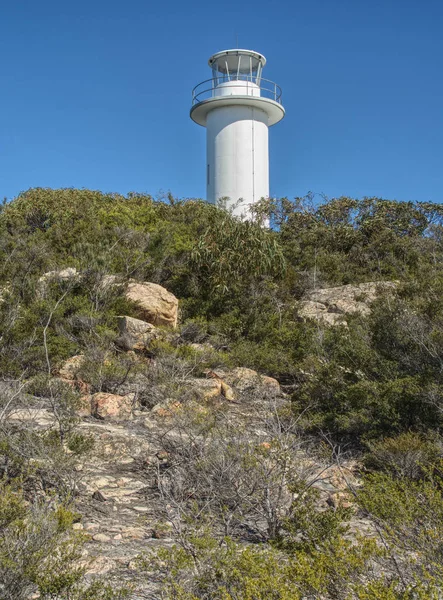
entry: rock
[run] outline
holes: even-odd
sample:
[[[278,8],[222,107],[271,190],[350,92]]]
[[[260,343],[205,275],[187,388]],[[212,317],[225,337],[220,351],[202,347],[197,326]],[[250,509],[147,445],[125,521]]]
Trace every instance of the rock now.
[[[103,533],[94,534],[92,539],[95,541],[102,542],[106,542],[110,541],[111,538],[107,535]]]
[[[345,492],[337,492],[329,495],[326,501],[327,504],[335,509],[340,508],[350,508],[354,507],[354,505],[350,498],[350,494]]]
[[[275,393],[280,393],[280,386],[277,380],[271,377],[262,375],[251,369],[243,367],[233,369],[232,371],[226,373],[220,374],[223,381],[235,388],[240,392],[242,392],[252,388],[263,387]]]
[[[99,556],[91,560],[84,561],[80,562],[79,566],[85,567],[87,575],[103,575],[115,569],[117,565],[116,561],[106,556]]]
[[[106,500],[110,500],[116,502],[121,502],[123,498],[129,502],[134,498],[131,498],[146,487],[146,483],[145,482],[129,478],[122,478],[116,483],[115,481],[106,486],[96,486],[100,488],[100,493],[104,496]],[[89,490],[93,484],[97,485],[96,482],[91,481],[88,487]]]
[[[222,395],[222,390],[221,381],[217,379],[204,379],[194,378],[196,379],[185,380],[185,385],[189,390],[192,396],[194,396],[196,400],[201,400],[205,401]]]
[[[141,540],[146,538],[147,537],[146,533],[143,529],[136,527],[129,527],[122,530],[122,537],[125,539],[130,539]]]
[[[164,417],[165,418],[173,416],[182,406],[181,402],[175,401],[171,401],[173,402],[168,402],[156,405],[151,409],[151,413],[156,415],[160,417]]]
[[[235,395],[233,390],[227,383],[222,380],[221,383],[221,391],[223,396],[229,401],[234,401],[235,399]]]
[[[94,488],[102,489],[108,487],[118,487],[115,478],[109,475],[103,475],[101,476],[89,478],[89,484]]]
[[[43,274],[39,279],[39,283],[45,283],[50,280],[56,279],[62,281],[66,281],[73,280],[77,279],[80,275],[76,268],[69,267],[64,269],[60,270],[51,271]]]
[[[120,419],[129,418],[132,413],[134,395],[130,394],[123,396],[107,393],[100,392],[92,395],[91,400],[91,412],[94,417],[101,419]]]
[[[59,370],[59,375],[62,379],[69,380],[76,380],[78,372],[83,365],[85,360],[85,355],[77,355],[70,358],[63,363]]]
[[[34,426],[38,428],[45,428],[53,426],[56,422],[54,414],[46,409],[40,409],[29,407],[30,408],[16,409],[9,414],[8,415],[8,420],[16,422],[26,423],[29,426]]]
[[[361,485],[361,481],[357,474],[358,472],[358,466],[356,461],[348,461],[344,465],[338,466],[333,465],[323,472],[323,476],[327,477],[333,486],[339,491],[344,491],[348,490],[350,486],[356,488]]]
[[[335,313],[329,313],[326,305],[318,302],[310,301],[304,301],[300,303],[297,315],[303,319],[311,319],[323,322],[330,325],[342,324],[346,325],[346,323],[344,315]]]
[[[189,347],[193,349],[194,351],[204,353],[213,351],[214,349],[212,345],[208,343],[193,343],[189,344]]]
[[[146,506],[132,506],[133,510],[134,510],[141,513],[145,513],[149,512],[149,508]]]
[[[129,282],[126,292],[126,299],[132,302],[137,306],[141,318],[151,324],[159,326],[163,325],[175,328],[177,324],[178,312],[178,299],[171,293],[161,286],[157,284],[146,282],[141,283],[133,282]]]
[[[134,350],[143,351],[149,345],[151,341],[160,337],[159,331],[153,324],[127,316],[117,316],[120,337],[119,344],[128,350]]]
[[[170,537],[171,533],[171,529],[172,528],[168,527],[157,526],[157,527],[153,529],[151,533],[151,537],[155,539],[167,539]]]
[[[369,315],[371,310],[370,305],[381,293],[393,293],[398,286],[398,282],[370,282],[353,285],[349,285],[313,290],[305,294],[304,300],[300,304],[298,311],[299,318],[308,319],[312,319],[330,325],[346,324],[345,319],[346,315],[358,314],[365,316]]]
[[[91,396],[88,394],[84,394],[86,395],[81,396],[79,400],[75,411],[78,417],[87,417],[91,416]]]
[[[92,494],[92,498],[97,501],[102,502],[106,502],[107,498],[103,495],[103,493],[98,490],[97,490]]]

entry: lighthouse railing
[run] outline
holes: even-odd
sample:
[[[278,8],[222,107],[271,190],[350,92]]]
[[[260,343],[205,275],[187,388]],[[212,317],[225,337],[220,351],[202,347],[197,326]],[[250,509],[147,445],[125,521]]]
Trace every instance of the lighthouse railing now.
[[[245,92],[244,95],[257,96],[269,99],[281,104],[282,90],[275,82],[255,76],[241,74],[237,76],[218,75],[218,76],[204,81],[196,85],[192,92],[192,104],[194,105],[216,96],[223,88],[223,96],[228,95],[231,88],[231,95],[239,95],[239,91],[244,87],[237,82],[245,82],[244,88]],[[248,83],[254,84],[249,87]]]

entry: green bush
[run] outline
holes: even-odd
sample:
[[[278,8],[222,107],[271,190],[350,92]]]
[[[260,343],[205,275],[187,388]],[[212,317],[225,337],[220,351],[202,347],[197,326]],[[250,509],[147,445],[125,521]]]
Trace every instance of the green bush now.
[[[27,600],[32,593],[38,593],[41,600],[85,600],[89,598],[99,599],[118,600],[126,596],[124,591],[114,590],[99,581],[89,585],[83,583],[84,569],[78,565],[85,537],[72,531],[72,524],[76,516],[67,508],[60,504],[52,508],[43,502],[26,502],[20,488],[12,485],[0,484],[0,596],[6,600]]]
[[[368,444],[369,452],[364,458],[364,464],[367,468],[385,472],[400,478],[419,479],[429,475],[429,473],[441,470],[443,453],[441,443],[437,438],[432,439],[421,434],[410,432],[405,432],[393,438],[387,438]]]

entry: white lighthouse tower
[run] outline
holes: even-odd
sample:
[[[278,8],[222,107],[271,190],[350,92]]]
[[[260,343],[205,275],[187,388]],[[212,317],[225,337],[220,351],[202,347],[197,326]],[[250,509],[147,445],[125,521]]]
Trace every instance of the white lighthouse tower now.
[[[234,215],[248,215],[250,206],[261,199],[269,196],[269,155],[268,128],[278,122],[284,117],[285,111],[281,103],[281,89],[275,83],[262,78],[262,70],[266,63],[265,57],[257,52],[241,49],[232,49],[219,52],[210,57],[208,63],[212,70],[212,78],[201,83],[194,88],[192,106],[190,116],[198,124],[207,127],[207,156],[206,167],[207,201],[213,203],[221,199],[227,199],[227,208],[233,208]]]

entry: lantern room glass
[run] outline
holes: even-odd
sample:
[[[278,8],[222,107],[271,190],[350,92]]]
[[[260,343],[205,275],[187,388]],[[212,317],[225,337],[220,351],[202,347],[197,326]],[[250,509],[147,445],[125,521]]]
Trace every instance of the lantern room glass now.
[[[217,57],[212,63],[212,74],[215,86],[223,82],[240,80],[252,82],[260,86],[263,65],[261,59],[245,54],[240,53],[236,55],[226,55]]]

